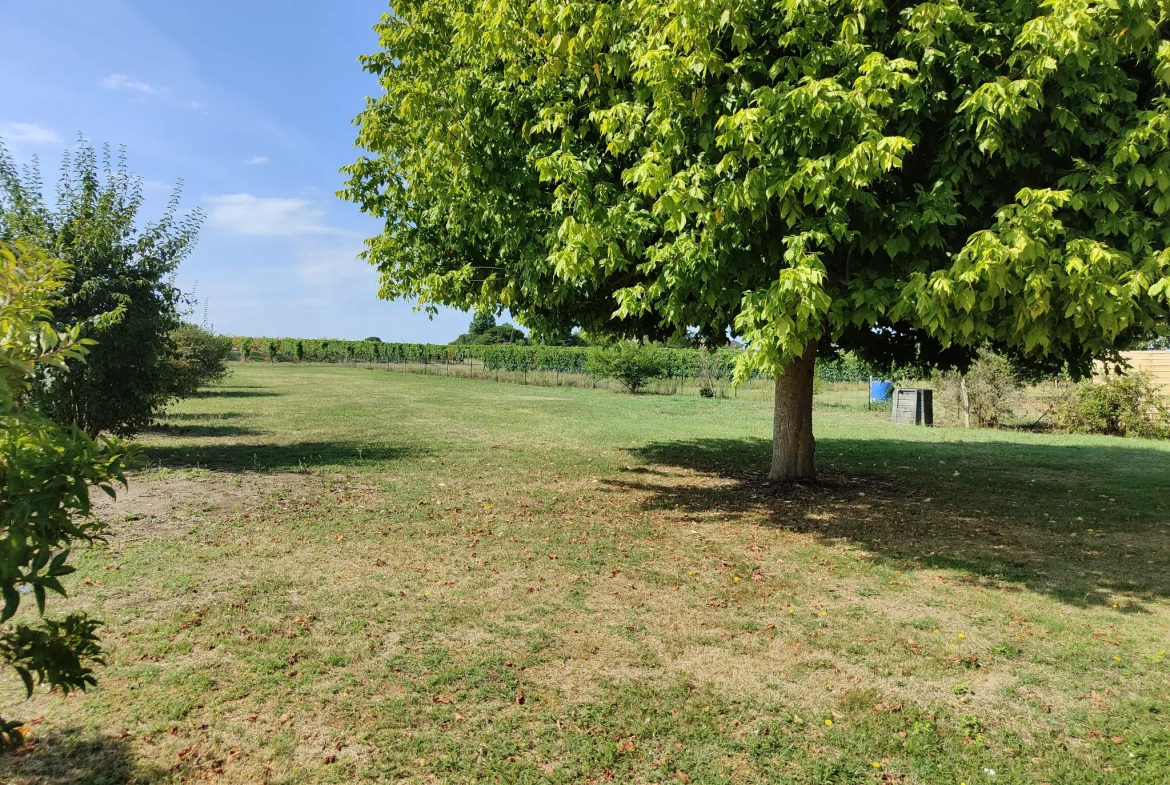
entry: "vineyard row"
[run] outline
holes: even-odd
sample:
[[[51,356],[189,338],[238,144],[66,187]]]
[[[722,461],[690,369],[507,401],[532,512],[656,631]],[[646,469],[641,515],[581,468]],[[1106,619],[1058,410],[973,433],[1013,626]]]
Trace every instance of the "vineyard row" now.
[[[477,360],[488,371],[543,371],[570,374],[589,374],[589,355],[600,350],[595,347],[570,347],[535,345],[480,345],[454,344],[448,345],[317,339],[232,337],[233,351],[238,359],[289,362],[345,363],[354,362],[437,365]],[[731,378],[737,355],[743,350],[719,349],[712,355],[704,350],[684,348],[658,349],[666,378],[691,379],[709,374],[714,379],[727,380]],[[870,379],[870,369],[850,354],[832,360],[818,362],[818,376],[826,382],[860,382]]]

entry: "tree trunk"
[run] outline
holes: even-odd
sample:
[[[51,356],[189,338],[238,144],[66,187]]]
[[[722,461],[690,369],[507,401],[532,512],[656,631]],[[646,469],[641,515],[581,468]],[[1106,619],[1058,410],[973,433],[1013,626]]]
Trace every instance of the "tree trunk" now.
[[[815,479],[815,441],[812,428],[813,387],[817,344],[815,340],[808,344],[803,355],[792,361],[775,380],[773,454],[770,479],[774,481],[794,481]]]

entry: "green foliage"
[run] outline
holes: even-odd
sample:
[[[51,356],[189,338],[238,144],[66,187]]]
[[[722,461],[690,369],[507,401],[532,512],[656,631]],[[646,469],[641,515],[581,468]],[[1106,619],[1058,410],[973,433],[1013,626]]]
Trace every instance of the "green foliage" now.
[[[632,394],[637,393],[649,380],[665,376],[666,366],[663,360],[660,349],[634,341],[623,341],[613,345],[595,350],[590,357],[589,364],[590,371],[599,378],[611,378],[617,380]]]
[[[290,360],[333,363],[353,360],[381,363],[440,364],[471,359],[480,361],[486,370],[535,371],[584,374],[589,373],[588,362],[597,347],[535,344],[463,344],[441,345],[317,339],[235,337],[231,339],[234,350],[241,359],[247,359],[255,346],[266,347],[269,358],[275,361]],[[727,381],[732,378],[737,358],[742,350],[721,348],[717,350],[664,348],[659,350],[666,378],[710,378],[714,388],[714,380]],[[872,372],[869,366],[857,356],[848,353],[818,361],[818,376],[826,382],[865,382]]]
[[[855,354],[851,352],[839,354],[835,357],[818,359],[817,366],[817,378],[825,382],[867,382],[871,376],[880,376],[881,374]]]
[[[171,333],[170,337],[175,346],[175,353],[171,361],[172,379],[170,393],[174,398],[192,397],[203,387],[221,382],[228,372],[227,362],[233,344],[229,337],[216,335],[206,329],[190,323],[184,323]]]
[[[1076,433],[1092,433],[1141,438],[1170,438],[1170,398],[1161,393],[1147,372],[1137,371],[1125,374],[1111,373],[1100,382],[1088,381],[1082,383],[1069,395],[1059,402],[1054,409],[1056,424],[1063,430]]]
[[[1023,397],[1023,384],[1008,358],[985,347],[979,353],[966,372],[951,371],[940,374],[936,382],[942,397],[948,400],[959,419],[963,420],[968,414],[972,424],[982,427],[997,427],[1010,418]]]
[[[193,247],[201,218],[199,211],[180,216],[177,190],[160,220],[137,226],[142,200],[141,179],[129,173],[122,157],[112,161],[108,151],[100,159],[94,148],[82,142],[74,156],[66,156],[55,205],[47,202],[42,194],[40,176],[34,165],[21,176],[8,153],[0,145],[0,239],[17,239],[61,258],[73,270],[52,313],[57,325],[82,325],[86,335],[98,339],[83,363],[72,358],[65,369],[45,368],[30,391],[39,408],[55,421],[77,425],[92,436],[105,431],[126,436],[149,424],[171,395],[171,373],[175,347],[170,334],[179,326],[180,292],[171,284],[177,266]],[[119,321],[98,325],[97,318],[118,307],[124,311]]]
[[[489,314],[481,314],[474,317],[469,327],[468,332],[459,336],[454,343],[459,344],[479,344],[486,345],[526,343],[526,337],[524,333],[510,324],[497,324],[493,315]]]
[[[64,374],[68,366],[82,360],[94,341],[82,337],[79,325],[60,330],[49,321],[62,293],[68,290],[69,267],[24,244],[0,244],[0,593],[4,601],[0,617],[0,658],[15,668],[30,695],[36,685],[44,683],[62,690],[85,689],[95,683],[90,665],[102,662],[95,630],[99,623],[76,613],[59,620],[44,618],[48,592],[66,595],[60,579],[75,570],[66,562],[75,543],[91,543],[101,538],[106,525],[90,516],[90,489],[95,486],[114,496],[113,483],[125,483],[126,447],[111,439],[94,439],[75,426],[58,425],[27,403],[30,382],[44,366]],[[22,600],[21,586],[30,590],[41,618],[38,624],[12,623]],[[92,322],[99,331],[108,329],[126,310],[118,308]],[[13,741],[15,730],[9,722],[0,729],[5,744]]]
[[[359,117],[358,144],[370,153],[349,166],[345,196],[385,222],[386,230],[368,243],[367,256],[382,272],[382,296],[417,298],[425,305],[509,310],[539,335],[572,329],[665,339],[695,327],[714,343],[732,330],[748,342],[739,369],[773,374],[819,337],[883,363],[961,366],[986,342],[1031,362],[1088,370],[1090,360],[1153,333],[1170,312],[1170,134],[1163,9],[1158,3],[1095,4],[1088,1],[867,4],[831,0],[811,8],[800,4],[534,0],[501,8],[452,0],[404,0],[376,26],[382,48],[362,60],[384,90]]]

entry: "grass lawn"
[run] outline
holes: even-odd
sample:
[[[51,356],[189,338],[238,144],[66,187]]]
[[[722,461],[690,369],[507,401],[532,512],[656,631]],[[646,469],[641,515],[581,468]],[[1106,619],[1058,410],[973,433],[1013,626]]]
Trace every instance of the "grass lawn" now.
[[[823,482],[815,487],[773,488],[764,481],[770,449],[770,404],[756,400],[620,394],[605,390],[530,387],[366,370],[253,363],[238,366],[222,389],[174,407],[164,428],[143,438],[151,468],[135,474],[130,491],[100,512],[113,523],[110,545],[78,553],[68,603],[103,619],[108,658],[95,691],[66,698],[41,694],[26,703],[15,675],[3,679],[4,714],[34,719],[34,742],[19,755],[0,759],[0,783],[142,782],[765,783],[976,785],[1170,782],[1170,445],[1135,440],[899,427],[859,405],[863,394],[837,390],[818,397],[816,423]]]

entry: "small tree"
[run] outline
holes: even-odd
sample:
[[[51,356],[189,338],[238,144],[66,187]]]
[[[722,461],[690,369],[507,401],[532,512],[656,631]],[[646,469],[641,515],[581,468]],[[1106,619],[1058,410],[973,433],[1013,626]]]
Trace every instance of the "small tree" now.
[[[43,197],[40,175],[34,165],[22,174],[0,144],[0,239],[17,239],[65,261],[71,271],[53,311],[57,325],[81,325],[86,335],[98,340],[84,361],[68,359],[65,368],[43,367],[30,391],[40,408],[57,422],[76,424],[92,436],[104,431],[126,436],[149,424],[171,395],[171,364],[176,349],[171,336],[180,323],[181,292],[173,285],[174,271],[194,246],[201,220],[199,211],[180,215],[177,189],[160,219],[140,226],[137,217],[143,202],[141,178],[129,173],[123,156],[113,161],[108,151],[100,159],[93,147],[82,142],[73,156],[66,155],[54,205]],[[114,323],[100,322],[101,315],[117,307],[123,308],[123,317]]]
[[[714,397],[717,375],[721,365],[720,358],[714,349],[707,349],[698,354],[695,371],[695,375],[700,385],[700,395],[709,398]]]
[[[225,336],[219,336],[194,324],[184,323],[170,334],[176,348],[175,356],[171,360],[172,381],[169,390],[173,397],[180,398],[193,396],[203,387],[221,382],[228,372],[227,362],[231,349],[231,339]]]
[[[16,669],[29,695],[41,683],[67,692],[95,685],[92,666],[102,662],[96,630],[100,623],[79,612],[57,619],[45,618],[47,592],[66,595],[60,579],[75,570],[67,562],[73,544],[100,541],[106,525],[90,516],[90,487],[97,486],[113,497],[113,483],[125,483],[126,448],[110,439],[93,439],[77,427],[57,425],[27,403],[30,383],[38,370],[48,365],[61,373],[82,360],[93,341],[82,338],[82,326],[75,325],[62,330],[53,326],[50,308],[59,305],[70,272],[67,266],[28,246],[0,243],[0,432],[0,593],[4,600],[0,618],[0,658]],[[21,603],[23,586],[31,589],[40,619],[37,624],[11,622]],[[10,746],[21,743],[20,723],[0,720],[0,743]],[[117,309],[96,319],[94,327],[107,328],[126,311]]]
[[[1008,358],[984,346],[965,373],[957,371],[946,372],[939,375],[938,382],[942,395],[951,401],[957,414],[967,428],[973,424],[979,427],[997,427],[1010,417],[1022,398],[1023,385]]]
[[[617,380],[632,394],[636,394],[648,380],[664,376],[665,366],[660,352],[656,347],[644,345],[636,341],[622,341],[608,347],[596,349],[589,359],[589,371],[599,378],[611,378]]]

